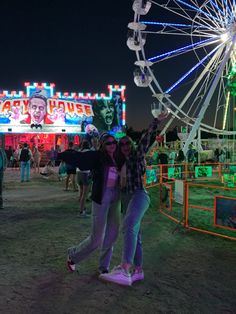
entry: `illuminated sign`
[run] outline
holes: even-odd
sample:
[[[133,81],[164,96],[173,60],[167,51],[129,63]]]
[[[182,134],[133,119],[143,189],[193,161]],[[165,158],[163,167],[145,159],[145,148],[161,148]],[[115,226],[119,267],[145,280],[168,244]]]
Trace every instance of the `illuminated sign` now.
[[[196,178],[201,177],[212,177],[213,172],[212,167],[213,166],[196,166],[195,169],[195,176]]]
[[[157,183],[158,179],[158,172],[159,170],[157,166],[151,166],[153,167],[148,167],[146,170],[146,185],[149,185]]]
[[[181,167],[169,167],[168,170],[168,178],[171,179],[171,178],[180,179],[182,178],[182,171]]]
[[[216,226],[228,229],[231,229],[236,230],[236,198],[233,198],[221,196],[215,196],[214,205],[214,222]]]
[[[36,83],[25,83],[26,92],[4,91],[0,94],[0,132],[9,133],[33,133],[37,132],[48,133],[59,133],[63,132],[70,133],[78,133],[83,132],[86,125],[91,124],[95,125],[99,131],[107,131],[117,133],[125,123],[125,98],[124,96],[125,86],[114,85],[108,85],[109,95],[103,93],[99,94],[83,93],[54,92],[55,84],[50,84],[44,83],[40,84]]]

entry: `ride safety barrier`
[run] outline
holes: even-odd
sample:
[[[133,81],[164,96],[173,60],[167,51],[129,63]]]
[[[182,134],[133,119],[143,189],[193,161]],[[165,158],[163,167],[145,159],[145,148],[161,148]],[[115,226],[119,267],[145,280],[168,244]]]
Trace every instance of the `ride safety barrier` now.
[[[222,164],[218,163],[190,164],[186,164],[162,165],[148,166],[145,177],[145,186],[148,188],[159,186],[159,208],[161,213],[176,223],[188,229],[232,240],[236,240],[236,163],[226,163]]]

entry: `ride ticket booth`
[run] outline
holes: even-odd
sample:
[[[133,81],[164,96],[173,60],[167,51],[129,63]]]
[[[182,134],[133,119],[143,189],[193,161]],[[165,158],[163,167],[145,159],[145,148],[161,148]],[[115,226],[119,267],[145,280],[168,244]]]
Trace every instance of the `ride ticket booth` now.
[[[117,137],[123,133],[123,128],[125,124],[125,86],[117,85],[108,85],[108,93],[93,93],[95,94],[87,93],[65,92],[55,91],[55,83],[33,83],[33,84],[26,82],[24,91],[0,91],[0,144],[6,151],[10,148],[15,152],[23,143],[27,142],[32,150],[36,145],[41,152],[46,152],[53,148],[58,151],[62,151],[68,147],[68,142],[73,141],[75,145],[79,145],[81,138],[85,136],[85,129],[87,125],[94,126],[98,133],[109,132]]]

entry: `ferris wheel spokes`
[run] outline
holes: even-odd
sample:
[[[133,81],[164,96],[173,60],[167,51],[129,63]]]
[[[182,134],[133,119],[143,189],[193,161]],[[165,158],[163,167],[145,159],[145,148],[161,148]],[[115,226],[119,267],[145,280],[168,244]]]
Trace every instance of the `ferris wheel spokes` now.
[[[186,103],[198,85],[202,80],[205,75],[209,70],[210,67],[213,62],[213,60],[211,60],[207,66],[201,74],[197,79],[194,84],[185,96],[178,107],[175,112],[176,115],[173,115],[166,124],[161,132],[161,135],[165,133],[166,133],[166,131],[170,126],[176,117],[177,114],[177,117],[180,111],[179,109],[182,109],[183,107]],[[190,123],[188,123],[186,124],[190,125]],[[190,122],[191,119],[189,119],[189,122]]]
[[[152,61],[154,64],[154,60],[158,60],[163,61],[171,57],[175,57],[181,54],[190,52],[194,49],[199,49],[208,45],[211,45],[216,43],[220,41],[220,39],[215,39],[209,38],[199,42],[195,43],[187,46],[181,47],[177,49],[169,51],[153,57],[148,58],[148,61]]]
[[[189,144],[191,143],[195,136],[196,132],[200,126],[201,121],[208,107],[212,96],[219,80],[220,80],[221,74],[222,74],[227,61],[228,61],[230,55],[234,46],[236,39],[236,34],[235,34],[231,45],[225,53],[224,59],[223,59],[221,64],[212,84],[207,96],[204,102],[199,114],[186,142],[183,149],[183,152],[186,154]]]

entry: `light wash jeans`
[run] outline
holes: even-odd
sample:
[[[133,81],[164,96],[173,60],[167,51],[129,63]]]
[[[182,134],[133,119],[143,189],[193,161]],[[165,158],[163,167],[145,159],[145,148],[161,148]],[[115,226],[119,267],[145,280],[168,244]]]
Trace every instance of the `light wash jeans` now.
[[[112,255],[113,245],[117,238],[119,233],[119,227],[121,207],[120,198],[120,192],[118,188],[106,188],[102,201],[102,205],[92,202],[92,223],[91,234],[83,241],[77,246],[72,247],[68,249],[68,255],[71,260],[75,263],[79,263],[86,258],[96,249],[101,245],[101,250],[99,262],[99,268],[101,271],[105,270],[109,270],[110,262]]]
[[[21,161],[20,163],[20,167],[21,169],[20,170],[21,182],[23,182],[25,178],[26,175],[26,181],[29,181],[30,179],[30,160],[28,161]]]
[[[142,266],[143,260],[142,246],[140,228],[141,223],[142,219],[150,204],[150,198],[146,191],[140,189],[131,194],[123,193],[122,194],[121,198],[124,211],[123,229],[123,233],[124,241],[123,246],[122,263],[126,263],[131,264],[135,266]]]

